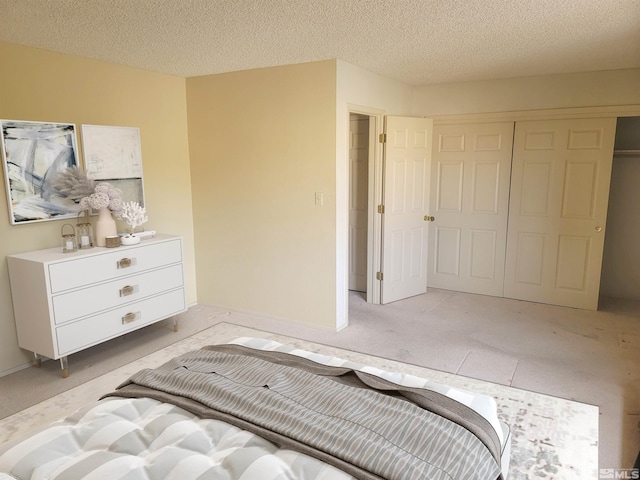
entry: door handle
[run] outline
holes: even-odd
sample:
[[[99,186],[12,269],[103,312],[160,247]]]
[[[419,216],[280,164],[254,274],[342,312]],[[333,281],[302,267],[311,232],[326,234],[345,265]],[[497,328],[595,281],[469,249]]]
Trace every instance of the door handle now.
[[[433,216],[425,215],[424,217],[424,221],[431,222],[435,221],[435,217]]]

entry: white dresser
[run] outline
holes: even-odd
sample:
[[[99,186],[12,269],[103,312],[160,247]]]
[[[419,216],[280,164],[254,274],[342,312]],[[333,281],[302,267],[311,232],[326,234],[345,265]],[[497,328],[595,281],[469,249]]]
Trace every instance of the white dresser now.
[[[182,239],[176,236],[160,235],[135,245],[112,248],[97,247],[72,253],[62,253],[61,247],[7,256],[19,347],[34,352],[39,366],[40,355],[61,360],[62,377],[68,376],[67,359],[68,355],[186,311]],[[175,317],[174,329],[178,330]]]

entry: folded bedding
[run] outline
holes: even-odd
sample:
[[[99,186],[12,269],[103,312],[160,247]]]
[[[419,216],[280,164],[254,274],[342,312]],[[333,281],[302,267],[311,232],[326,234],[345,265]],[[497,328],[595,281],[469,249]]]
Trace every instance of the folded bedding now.
[[[0,448],[0,471],[12,478],[121,478],[125,479],[150,478],[235,478],[249,479],[286,478],[320,480],[325,478],[394,479],[447,479],[492,480],[501,478],[501,463],[505,442],[496,416],[479,413],[478,396],[435,384],[410,376],[393,374],[336,358],[321,356],[265,340],[244,338],[230,344],[210,346],[178,356],[158,368],[139,371],[94,406],[88,407],[25,441]],[[463,403],[451,397],[467,399]]]

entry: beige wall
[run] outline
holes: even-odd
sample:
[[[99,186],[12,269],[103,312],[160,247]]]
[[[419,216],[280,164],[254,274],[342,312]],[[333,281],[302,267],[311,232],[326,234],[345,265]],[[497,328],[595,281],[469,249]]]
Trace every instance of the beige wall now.
[[[348,176],[346,157],[349,108],[360,107],[373,114],[431,116],[614,105],[640,105],[640,69],[524,78],[419,87],[413,88],[337,60],[184,79],[77,57],[0,43],[0,118],[131,126],[141,128],[146,197],[150,219],[147,228],[185,236],[188,301],[228,307],[331,328],[344,326],[348,308],[346,289],[346,259]],[[11,227],[4,193],[0,198],[0,256],[58,245],[61,220]],[[17,348],[6,262],[0,263],[0,373],[16,368],[30,360],[30,355]],[[315,206],[315,192],[322,192],[325,205]]]
[[[90,124],[139,127],[141,134],[145,192],[149,221],[144,227],[161,232],[182,235],[185,240],[187,295],[189,303],[196,302],[195,266],[193,250],[190,175],[186,113],[186,90],[185,79],[77,57],[0,43],[0,118],[4,119],[74,123],[78,132],[78,143],[81,150],[80,124]],[[63,220],[51,221],[12,226],[9,220],[4,178],[0,201],[0,373],[14,369],[31,360],[31,354],[20,349],[17,344],[5,255],[58,246]]]
[[[433,85],[416,87],[414,91],[414,115],[427,116],[532,110],[621,105],[640,105],[640,69],[609,71],[525,77],[497,80]]]
[[[217,305],[335,329],[336,246],[335,241],[335,133],[336,61],[313,63],[253,70],[187,79],[188,114],[199,303]],[[322,206],[315,205],[315,192],[321,192],[325,198]]]

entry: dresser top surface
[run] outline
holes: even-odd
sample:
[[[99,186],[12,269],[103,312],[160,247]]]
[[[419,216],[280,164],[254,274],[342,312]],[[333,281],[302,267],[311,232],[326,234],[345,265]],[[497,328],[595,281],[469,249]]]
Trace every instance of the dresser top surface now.
[[[81,257],[97,255],[118,252],[125,252],[148,245],[174,240],[180,239],[180,236],[163,234],[157,234],[155,237],[144,239],[137,244],[128,246],[122,246],[110,248],[104,247],[95,247],[87,249],[79,249],[75,252],[63,253],[61,247],[56,247],[16,254],[8,255],[7,259],[19,259],[40,262],[55,262],[81,258]]]

